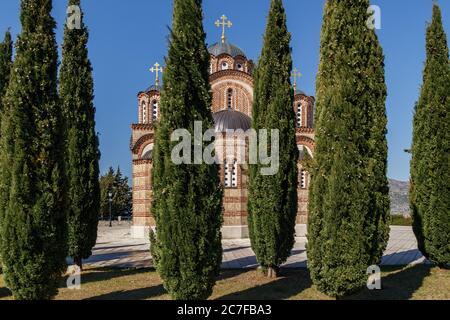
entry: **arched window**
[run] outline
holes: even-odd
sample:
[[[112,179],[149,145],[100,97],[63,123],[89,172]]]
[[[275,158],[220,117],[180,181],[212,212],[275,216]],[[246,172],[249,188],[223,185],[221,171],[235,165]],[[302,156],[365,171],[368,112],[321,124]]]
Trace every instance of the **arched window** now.
[[[231,184],[233,188],[236,188],[238,184],[237,173],[237,160],[234,160],[231,174]]]
[[[230,188],[232,186],[231,179],[231,171],[229,169],[229,164],[227,160],[225,158],[224,163],[224,184],[226,188]]]
[[[147,123],[148,119],[147,118],[147,106],[146,102],[143,102],[142,105],[142,123]]]
[[[306,189],[307,187],[307,174],[306,170],[302,169],[300,172],[299,177],[299,182],[301,189]]]
[[[237,70],[242,71],[244,71],[244,68],[242,63],[237,63]]]
[[[302,125],[302,119],[303,121],[302,112],[303,110],[302,105],[300,102],[297,106],[297,113],[296,118],[297,122],[297,126],[299,129]]]
[[[158,102],[157,100],[153,100],[152,103],[152,120],[154,123],[157,119],[158,115]]]
[[[231,88],[227,90],[227,103],[228,109],[233,109],[233,88],[232,90]]]

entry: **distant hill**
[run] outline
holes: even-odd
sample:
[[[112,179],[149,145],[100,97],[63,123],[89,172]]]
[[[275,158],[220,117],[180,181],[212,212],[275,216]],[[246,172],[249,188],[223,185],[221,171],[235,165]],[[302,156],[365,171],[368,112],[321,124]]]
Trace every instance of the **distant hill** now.
[[[394,215],[399,215],[408,216],[410,215],[409,198],[409,182],[405,182],[391,179],[389,179],[390,188],[391,208],[391,213]]]

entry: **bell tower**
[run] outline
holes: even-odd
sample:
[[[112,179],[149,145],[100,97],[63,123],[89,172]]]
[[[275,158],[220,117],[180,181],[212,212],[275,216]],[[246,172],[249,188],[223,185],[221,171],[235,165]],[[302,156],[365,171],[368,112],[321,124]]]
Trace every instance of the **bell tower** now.
[[[132,152],[133,164],[133,217],[132,236],[135,238],[142,238],[146,237],[148,229],[146,226],[152,226],[156,224],[150,214],[152,198],[151,176],[152,164],[152,159],[154,144],[154,125],[158,120],[160,116],[160,75],[164,69],[159,63],[155,63],[149,71],[155,74],[155,81],[149,88],[144,91],[138,93],[138,123],[132,124],[132,134],[130,147]]]

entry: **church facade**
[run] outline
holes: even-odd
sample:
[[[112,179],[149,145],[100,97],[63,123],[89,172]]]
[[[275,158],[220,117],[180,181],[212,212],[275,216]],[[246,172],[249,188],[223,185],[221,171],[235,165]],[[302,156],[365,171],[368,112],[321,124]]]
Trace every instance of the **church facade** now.
[[[237,160],[241,155],[237,154],[237,150],[241,150],[239,143],[245,150],[247,141],[238,134],[231,136],[225,134],[230,130],[240,130],[244,132],[251,128],[253,96],[253,75],[254,64],[240,48],[226,41],[223,37],[221,42],[215,44],[208,48],[211,57],[210,72],[210,82],[213,96],[211,109],[215,123],[216,137],[216,146],[223,145],[224,154],[220,155],[221,171],[221,180],[224,186],[223,213],[224,222],[222,232],[224,239],[236,239],[248,237],[247,213],[248,185],[248,166]],[[155,141],[154,123],[159,120],[160,88],[158,74],[162,70],[157,63],[151,70],[156,71],[157,77],[156,84],[138,94],[138,123],[132,125],[132,134],[131,143],[133,174],[133,218],[132,235],[136,238],[143,238],[147,236],[149,228],[155,226],[155,221],[151,214],[152,194],[151,174],[152,170],[152,154]],[[296,117],[296,138],[301,157],[308,153],[312,158],[314,151],[314,98],[297,89],[295,84],[295,101],[292,107]],[[298,236],[304,236],[306,232],[309,179],[308,173],[299,162],[298,209],[296,232]],[[230,153],[226,146],[231,144],[235,146]]]

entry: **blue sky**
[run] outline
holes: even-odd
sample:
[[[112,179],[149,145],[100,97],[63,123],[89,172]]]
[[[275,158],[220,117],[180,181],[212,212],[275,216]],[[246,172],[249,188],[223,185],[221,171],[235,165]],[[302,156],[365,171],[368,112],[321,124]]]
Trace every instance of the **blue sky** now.
[[[120,166],[126,175],[131,176],[131,157],[129,146],[131,132],[130,124],[137,121],[137,93],[152,84],[155,77],[147,71],[157,61],[162,62],[167,51],[168,27],[171,23],[171,0],[81,0],[90,32],[89,52],[94,69],[96,117],[102,152],[101,167],[103,173],[110,166]],[[378,31],[386,58],[386,72],[388,91],[387,109],[389,122],[389,177],[402,180],[409,180],[409,156],[402,151],[411,144],[412,119],[414,104],[418,97],[425,57],[425,25],[431,18],[432,0],[372,0],[371,3],[380,6],[382,14],[382,29]],[[204,21],[208,44],[212,44],[220,39],[220,30],[214,26],[214,21],[223,14],[227,15],[235,26],[227,32],[228,40],[243,49],[247,56],[255,60],[259,56],[270,0],[204,0]],[[320,32],[324,0],[284,0],[291,34],[294,64],[301,70],[303,76],[298,85],[311,96],[315,94],[315,80],[319,57]],[[0,33],[10,27],[15,37],[20,30],[19,15],[20,0],[1,0],[0,5]],[[66,0],[55,0],[53,14],[58,23],[57,38],[60,45],[62,41],[62,28],[65,17]],[[450,0],[440,0],[446,32],[450,35]]]

